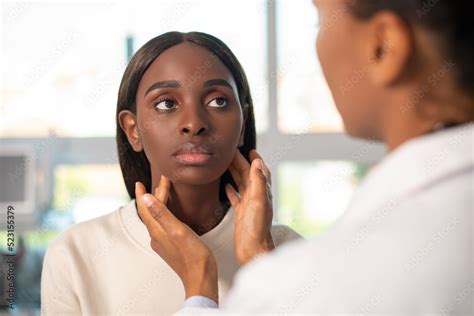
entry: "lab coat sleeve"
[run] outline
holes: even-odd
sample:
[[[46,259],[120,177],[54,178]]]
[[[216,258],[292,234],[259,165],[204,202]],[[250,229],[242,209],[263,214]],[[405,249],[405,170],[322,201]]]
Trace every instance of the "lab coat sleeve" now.
[[[255,314],[265,313],[265,308],[271,303],[272,297],[268,297],[266,292],[264,297],[260,297],[258,293],[262,293],[263,288],[268,286],[269,283],[264,281],[260,277],[264,274],[268,275],[263,279],[268,279],[267,276],[276,277],[270,273],[261,273],[268,270],[267,259],[270,255],[266,254],[257,256],[237,273],[234,285],[228,296],[224,305],[219,308],[210,308],[206,307],[205,302],[196,300],[193,304],[186,304],[174,315],[216,315]]]
[[[187,307],[210,308],[218,308],[218,304],[212,300],[206,297],[202,296],[192,296],[187,299],[186,300],[183,306],[183,307]]]

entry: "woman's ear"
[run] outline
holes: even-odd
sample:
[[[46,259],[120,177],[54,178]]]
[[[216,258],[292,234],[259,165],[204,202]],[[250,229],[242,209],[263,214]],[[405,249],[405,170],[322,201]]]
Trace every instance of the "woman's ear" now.
[[[249,106],[248,104],[245,104],[243,108],[243,124],[239,140],[238,148],[242,147],[244,145],[245,129],[247,121],[248,116]]]
[[[121,110],[118,115],[118,119],[120,126],[126,135],[129,142],[135,152],[142,152],[143,148],[140,135],[137,124],[136,115],[132,112],[128,110]]]
[[[398,16],[390,12],[380,12],[371,19],[369,32],[371,33],[371,40],[368,41],[369,48],[368,52],[371,63],[371,68],[370,75],[371,79],[374,84],[383,86],[390,85],[398,80],[404,75],[414,50],[413,43],[413,35],[408,25]]]

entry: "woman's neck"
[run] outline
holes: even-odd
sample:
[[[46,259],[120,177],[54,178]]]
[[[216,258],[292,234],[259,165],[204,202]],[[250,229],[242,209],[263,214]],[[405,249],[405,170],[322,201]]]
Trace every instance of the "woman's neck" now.
[[[222,205],[219,198],[220,178],[215,181],[205,185],[192,185],[177,183],[172,183],[169,194],[169,198],[167,204],[168,209],[181,221],[186,224],[199,235],[201,235],[213,229],[223,218],[227,211],[226,207]],[[154,188],[159,184],[152,181],[152,188]]]

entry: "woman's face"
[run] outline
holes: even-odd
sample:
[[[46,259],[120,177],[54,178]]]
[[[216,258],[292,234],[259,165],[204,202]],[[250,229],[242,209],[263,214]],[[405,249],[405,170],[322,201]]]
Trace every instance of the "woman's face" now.
[[[158,56],[147,70],[140,81],[136,97],[137,111],[137,124],[140,141],[151,166],[153,178],[158,179],[160,175],[166,176],[173,182],[197,185],[210,183],[218,179],[228,168],[238,147],[243,145],[244,126],[243,112],[238,97],[237,86],[230,72],[216,56],[206,49],[195,44],[185,42],[171,47]]]

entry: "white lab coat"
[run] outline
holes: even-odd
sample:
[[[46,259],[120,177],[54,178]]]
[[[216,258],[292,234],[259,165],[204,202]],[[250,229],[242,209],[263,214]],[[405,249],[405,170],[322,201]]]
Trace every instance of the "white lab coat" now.
[[[473,299],[474,285],[473,266],[474,148],[474,123],[436,132],[407,142],[388,155],[363,181],[348,210],[328,232],[309,241],[293,242],[268,255],[262,256],[241,271],[222,311],[243,314],[297,314],[301,313],[322,314],[357,314],[398,315],[441,314],[473,315]],[[211,311],[187,308],[182,313],[209,312]]]

